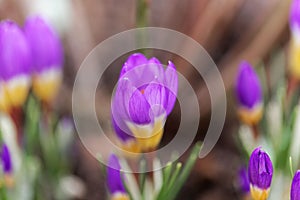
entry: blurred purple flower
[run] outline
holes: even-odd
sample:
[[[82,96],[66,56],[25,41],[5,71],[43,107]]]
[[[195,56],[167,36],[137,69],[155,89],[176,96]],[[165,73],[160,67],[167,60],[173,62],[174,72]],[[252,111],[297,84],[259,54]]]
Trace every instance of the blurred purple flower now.
[[[236,92],[237,100],[239,104],[239,115],[242,121],[248,124],[255,124],[261,119],[262,113],[262,100],[263,102],[262,94],[262,90],[259,78],[252,66],[247,62],[246,61],[242,61],[239,66],[239,69],[236,82]]]
[[[120,199],[124,198],[125,199],[129,199],[124,186],[120,170],[121,170],[121,167],[118,159],[116,155],[112,154],[112,156],[111,154],[108,161],[107,174],[107,183],[108,189],[112,197],[112,199]]]
[[[28,44],[26,38],[21,30],[16,23],[10,20],[5,20],[0,23],[0,66],[1,64],[0,73],[0,79],[5,88],[6,92],[1,95],[0,100],[1,102],[5,102],[5,105],[1,105],[1,110],[8,110],[12,107],[19,107],[25,102],[28,92],[30,84],[30,72],[31,58],[30,49]]]
[[[62,68],[63,62],[63,54],[62,45],[58,36],[49,24],[46,23],[42,17],[38,16],[27,18],[24,28],[25,33],[30,44],[33,58],[33,70],[38,73],[42,72],[51,68],[58,68],[58,69]]]
[[[293,0],[291,4],[290,15],[290,20],[289,18],[291,30],[294,32],[294,31],[299,32],[300,30],[300,1],[298,0]]]
[[[46,23],[44,19],[39,16],[35,16],[27,19],[25,24],[24,31],[26,35],[28,41],[31,47],[31,50],[33,61],[32,69],[34,74],[33,85],[33,89],[36,94],[40,98],[45,101],[51,101],[55,96],[61,81],[63,62],[63,50],[61,42],[58,36],[49,24]]]
[[[28,75],[30,71],[31,59],[30,50],[26,39],[22,31],[17,24],[10,20],[6,20],[0,23],[0,61],[1,65],[0,72],[0,76],[4,81],[8,81],[17,76],[22,75]]]
[[[300,170],[298,170],[295,175],[292,182],[291,188],[291,192],[290,194],[291,200],[299,200],[300,198]]]
[[[289,55],[288,62],[289,60],[289,72],[292,78],[297,79],[295,80],[300,80],[300,0],[293,0],[291,5],[290,14],[290,27],[292,35],[290,44]]]
[[[3,144],[2,146],[1,155],[1,159],[3,168],[3,172],[6,174],[10,174],[12,171],[12,165],[11,156],[8,148],[6,144]]]
[[[241,105],[250,109],[254,107],[262,102],[262,94],[260,82],[258,77],[252,66],[251,66],[248,62],[244,61],[240,63],[239,70],[237,78],[236,87],[237,98],[239,102]]]
[[[241,169],[239,171],[239,183],[240,189],[241,189],[243,194],[248,194],[250,191],[250,184],[248,174],[247,168],[245,167],[241,167]]]
[[[121,71],[116,91],[112,103],[112,116],[113,126],[123,146],[123,149],[133,152],[144,151],[155,148],[159,143],[162,136],[164,124],[167,117],[173,109],[176,99],[178,84],[177,72],[173,63],[169,61],[167,68],[164,70],[163,65],[155,58],[147,59],[143,54],[135,53],[130,56],[125,63]]]
[[[267,153],[265,152],[259,147],[260,148],[255,149],[251,155],[250,158],[249,162],[248,171],[251,189],[251,194],[254,199],[255,200],[262,200],[267,199],[272,180],[273,172],[273,166],[271,161]]]

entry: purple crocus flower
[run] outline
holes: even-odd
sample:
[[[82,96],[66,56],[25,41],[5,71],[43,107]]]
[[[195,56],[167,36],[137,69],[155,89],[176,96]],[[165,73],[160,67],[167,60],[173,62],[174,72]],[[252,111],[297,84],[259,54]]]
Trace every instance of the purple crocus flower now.
[[[31,47],[31,51],[33,59],[33,71],[34,75],[33,84],[33,89],[37,96],[41,98],[42,100],[47,102],[52,100],[56,95],[59,86],[61,81],[63,62],[63,50],[61,42],[58,36],[49,24],[46,23],[44,19],[39,16],[35,16],[27,19],[25,24],[24,31]]]
[[[4,95],[1,95],[1,102],[6,102],[6,105],[0,109],[7,111],[12,107],[19,107],[25,102],[28,92],[30,84],[30,72],[31,58],[30,49],[27,41],[22,31],[15,22],[9,20],[5,20],[0,23],[0,79],[6,92]]]
[[[255,200],[264,200],[268,197],[272,179],[273,173],[273,166],[271,161],[267,153],[265,152],[259,147],[260,148],[255,149],[251,155],[250,157],[248,169],[251,191],[252,198]]]
[[[124,186],[120,170],[121,170],[121,167],[118,159],[116,155],[112,154],[112,156],[111,154],[108,161],[107,176],[107,183],[108,189],[113,199],[117,200],[118,199],[129,199]]]
[[[4,175],[5,174],[10,174],[12,171],[12,165],[11,156],[8,148],[6,144],[4,144],[2,145],[1,156],[1,160],[3,168]]]
[[[166,69],[163,68],[163,66],[158,59],[152,58],[148,60],[143,54],[135,53],[130,56],[125,63],[121,71],[116,91],[112,103],[112,116],[113,126],[115,130],[123,149],[132,152],[147,151],[155,148],[159,143],[161,139],[166,118],[173,109],[176,99],[178,84],[178,78],[175,66],[170,60]]]
[[[240,63],[240,64],[236,82],[236,92],[237,100],[239,104],[239,115],[241,120],[245,123],[250,125],[255,124],[261,119],[262,115],[262,91],[260,81],[258,76],[251,65],[248,62],[244,61]]]
[[[291,188],[291,192],[290,194],[291,200],[299,200],[300,198],[300,170],[298,170],[295,175],[292,182]]]

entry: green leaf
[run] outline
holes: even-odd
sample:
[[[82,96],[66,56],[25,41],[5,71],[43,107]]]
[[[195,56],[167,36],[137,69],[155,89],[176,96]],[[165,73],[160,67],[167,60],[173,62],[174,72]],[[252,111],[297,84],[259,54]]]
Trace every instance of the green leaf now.
[[[175,199],[177,195],[181,189],[183,185],[186,181],[197,159],[201,148],[201,144],[199,143],[197,143],[194,147],[188,159],[188,160],[174,185],[171,189],[170,187],[170,191],[168,194],[165,199],[167,200],[171,200]]]

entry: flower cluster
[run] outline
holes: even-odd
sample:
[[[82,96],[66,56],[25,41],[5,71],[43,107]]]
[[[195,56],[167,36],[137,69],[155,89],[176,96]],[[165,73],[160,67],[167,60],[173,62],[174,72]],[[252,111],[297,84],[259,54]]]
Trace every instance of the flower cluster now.
[[[273,176],[273,165],[269,155],[265,152],[259,147],[255,149],[252,153],[250,157],[248,169],[248,178],[249,182],[248,183],[251,190],[251,197],[255,200],[265,200],[269,197],[269,193],[271,188],[271,184]],[[290,200],[298,200],[300,197],[300,171],[297,171],[295,174],[291,184],[290,195]],[[243,173],[241,175],[242,180],[247,180]],[[242,186],[245,188],[248,186],[244,182]]]
[[[27,18],[23,27],[11,20],[3,20],[0,24],[0,131],[1,150],[0,151],[0,163],[1,167],[0,174],[0,199],[31,199],[43,192],[40,187],[48,186],[53,193],[50,199],[65,199],[61,197],[63,191],[59,192],[55,191],[59,182],[65,174],[61,171],[68,172],[65,161],[60,158],[65,152],[73,133],[73,124],[67,123],[57,117],[49,108],[55,97],[61,83],[63,66],[63,51],[62,44],[57,34],[47,22],[41,16],[32,16]],[[41,180],[39,176],[44,177],[50,177],[49,180]],[[55,116],[55,124],[51,122]],[[38,181],[43,186],[37,186]],[[39,170],[42,165],[43,170]]]
[[[241,187],[246,196],[250,196],[255,200],[266,200],[270,195],[270,199],[287,199],[296,200],[300,199],[299,193],[300,189],[299,178],[299,170],[294,174],[293,168],[299,169],[300,165],[299,139],[300,135],[300,112],[299,97],[296,91],[299,87],[300,73],[300,0],[293,0],[291,5],[290,20],[291,38],[288,62],[288,76],[277,77],[276,84],[271,85],[267,77],[272,77],[272,70],[279,70],[270,68],[263,70],[261,76],[265,78],[265,83],[268,94],[263,101],[263,86],[258,75],[250,64],[245,61],[241,62],[239,68],[236,81],[236,94],[238,105],[238,115],[242,124],[239,131],[239,138],[246,157],[250,157],[248,165],[248,178],[242,173],[239,175]],[[256,148],[252,153],[252,151],[256,146],[261,146],[268,150],[270,156],[260,148]],[[293,180],[290,179],[289,172],[294,176]],[[249,183],[250,193],[246,184],[249,179]],[[274,166],[271,161],[274,160]],[[272,178],[273,183],[271,188]]]
[[[23,30],[14,22],[10,20],[5,20],[0,23],[0,61],[1,65],[0,76],[0,110],[6,112],[10,112],[13,108],[22,106],[26,100],[32,82],[33,89],[38,97],[43,101],[50,102],[54,97],[60,83],[62,67],[62,47],[58,38],[55,33],[47,23],[40,17],[37,16],[28,18]]]
[[[165,69],[158,59],[154,58],[148,59],[141,53],[134,53],[127,59],[122,68],[115,92],[112,101],[112,123],[121,152],[120,156],[125,156],[121,158],[113,154],[109,157],[107,164],[107,185],[111,200],[126,200],[155,199],[174,200],[177,194],[186,180],[192,168],[198,157],[200,150],[200,144],[195,145],[186,164],[183,168],[181,163],[174,162],[169,164],[163,168],[159,159],[155,157],[148,160],[137,156],[156,149],[162,139],[165,121],[172,110],[176,101],[178,85],[178,78],[175,66],[170,60]],[[141,170],[139,174],[135,176],[132,169],[133,165],[132,161],[136,161],[137,167]],[[126,158],[132,153],[139,159],[130,160],[131,165],[127,164]],[[150,175],[146,172],[149,166],[154,172]]]

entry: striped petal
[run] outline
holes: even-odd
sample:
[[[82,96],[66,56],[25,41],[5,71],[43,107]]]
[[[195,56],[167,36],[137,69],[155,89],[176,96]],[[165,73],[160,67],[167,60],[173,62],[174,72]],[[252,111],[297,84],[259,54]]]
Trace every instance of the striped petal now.
[[[148,124],[152,121],[151,119],[150,106],[143,94],[138,90],[136,90],[132,95],[129,102],[129,111],[131,119],[134,123],[141,124]]]
[[[178,87],[178,78],[175,65],[174,65],[170,60],[167,68],[165,72],[165,79],[166,97],[167,101],[165,106],[167,115],[169,115],[173,108],[175,104],[176,100],[177,93]]]
[[[153,113],[156,118],[166,112],[164,107],[167,101],[166,96],[165,88],[163,85],[153,82],[155,83],[150,83],[147,87],[144,92],[144,95],[147,101],[151,107],[151,113]]]
[[[139,68],[139,67],[147,65],[148,60],[147,59],[143,54],[139,53],[135,53],[130,56],[129,57],[122,68],[120,75],[120,78],[128,72],[135,68]],[[141,76],[143,71],[141,70],[135,70],[134,74],[138,77],[140,77]]]

